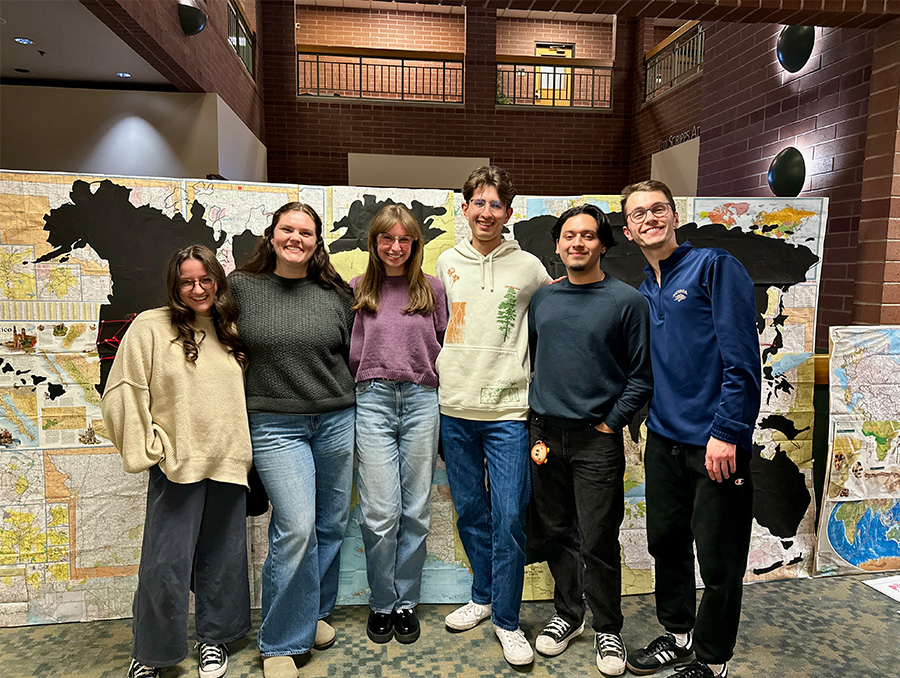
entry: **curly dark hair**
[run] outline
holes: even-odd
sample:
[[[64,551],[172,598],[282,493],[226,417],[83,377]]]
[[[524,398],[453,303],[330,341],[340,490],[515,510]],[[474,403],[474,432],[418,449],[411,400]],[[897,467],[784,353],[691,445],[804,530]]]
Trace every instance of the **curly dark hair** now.
[[[224,270],[212,251],[203,244],[194,244],[178,250],[170,261],[167,270],[168,307],[171,313],[171,322],[178,335],[175,341],[181,339],[187,363],[195,363],[199,353],[199,347],[192,324],[196,317],[195,311],[182,301],[179,289],[181,281],[180,273],[181,265],[187,260],[197,260],[205,267],[208,276],[215,280],[216,290],[211,315],[218,339],[234,357],[244,370],[248,365],[248,356],[237,330],[237,320],[239,313],[227,282]]]
[[[293,211],[302,212],[311,218],[315,226],[316,248],[307,265],[307,276],[324,289],[334,289],[352,295],[352,290],[332,265],[324,243],[322,224],[321,218],[310,205],[298,202],[288,202],[273,213],[271,223],[259,238],[249,259],[239,270],[253,274],[261,274],[273,272],[277,262],[272,243],[274,230],[283,214]]]

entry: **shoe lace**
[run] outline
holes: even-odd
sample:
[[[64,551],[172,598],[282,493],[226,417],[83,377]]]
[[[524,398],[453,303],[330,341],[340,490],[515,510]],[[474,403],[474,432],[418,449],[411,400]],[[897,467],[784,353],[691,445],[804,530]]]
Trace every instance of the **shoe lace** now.
[[[712,671],[704,664],[696,660],[682,667],[676,667],[675,674],[680,678],[709,678],[713,677]]]
[[[647,647],[645,651],[646,655],[654,655],[662,650],[674,648],[677,644],[674,637],[669,634],[665,634],[654,639]]]
[[[595,643],[601,655],[614,655],[621,658],[625,656],[623,644],[619,636],[611,633],[598,633],[595,639]]]
[[[158,672],[156,668],[147,666],[140,663],[135,660],[132,660],[131,675],[135,678],[158,678]]]
[[[566,632],[570,626],[564,619],[557,615],[554,615],[543,631],[543,635],[562,637]]]
[[[510,631],[502,630],[504,635],[508,642],[518,647],[523,647],[529,644],[523,633],[520,629],[515,631]]]
[[[224,662],[226,654],[225,645],[201,644],[199,648],[200,656],[200,666],[205,667],[212,665],[219,665]]]

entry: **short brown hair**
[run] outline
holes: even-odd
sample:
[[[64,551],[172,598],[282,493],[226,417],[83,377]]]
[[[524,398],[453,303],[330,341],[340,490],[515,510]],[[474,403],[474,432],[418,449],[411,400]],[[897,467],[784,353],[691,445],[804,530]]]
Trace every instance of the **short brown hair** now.
[[[664,183],[660,181],[651,179],[626,186],[621,193],[620,209],[624,220],[625,216],[625,207],[627,200],[633,193],[638,192],[660,191],[665,194],[668,202],[672,206],[673,213],[677,211],[672,193],[668,186]]]
[[[480,167],[471,173],[464,184],[462,189],[464,201],[468,203],[475,191],[482,186],[492,186],[496,189],[500,201],[509,209],[516,194],[516,190],[510,177],[506,170],[494,165]]]

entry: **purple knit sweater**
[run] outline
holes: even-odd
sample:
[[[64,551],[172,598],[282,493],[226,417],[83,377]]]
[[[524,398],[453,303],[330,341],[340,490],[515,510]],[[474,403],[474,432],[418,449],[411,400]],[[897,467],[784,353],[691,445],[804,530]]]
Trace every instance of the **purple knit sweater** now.
[[[441,281],[428,274],[427,278],[433,290],[438,304],[431,314],[405,314],[401,311],[409,302],[408,288],[405,276],[388,276],[383,286],[379,312],[375,314],[364,311],[357,311],[352,331],[350,350],[350,369],[357,382],[378,378],[396,381],[405,381],[433,387],[438,387],[438,377],[435,370],[435,361],[440,350],[448,320],[445,291]],[[354,289],[360,277],[356,277],[349,282]]]

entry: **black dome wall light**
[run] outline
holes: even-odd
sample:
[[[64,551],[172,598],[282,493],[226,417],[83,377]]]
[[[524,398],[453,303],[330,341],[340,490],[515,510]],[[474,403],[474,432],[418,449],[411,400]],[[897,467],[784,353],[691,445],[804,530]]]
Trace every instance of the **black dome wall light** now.
[[[810,26],[786,26],[780,33],[776,49],[778,60],[784,69],[791,73],[796,73],[804,67],[810,58],[815,43],[815,28]]]
[[[186,36],[192,36],[197,34],[205,28],[207,21],[207,16],[205,12],[205,0],[178,0],[178,13],[181,26],[183,31]]]
[[[805,161],[799,150],[794,147],[787,147],[777,154],[770,165],[768,172],[768,184],[774,195],[778,197],[796,197],[802,190],[805,180]]]

